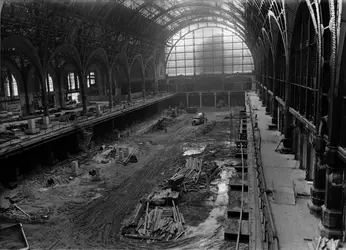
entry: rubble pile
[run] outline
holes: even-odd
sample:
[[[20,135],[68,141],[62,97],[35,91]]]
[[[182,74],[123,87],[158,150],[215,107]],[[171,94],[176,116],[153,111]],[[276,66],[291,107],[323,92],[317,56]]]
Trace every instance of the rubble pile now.
[[[198,128],[195,132],[196,136],[202,136],[208,133],[215,127],[216,123],[214,120],[213,122],[209,123],[207,123],[204,125]]]
[[[213,162],[205,162],[200,158],[195,158],[189,157],[186,161],[185,166],[178,169],[176,173],[172,177],[161,184],[161,187],[166,188],[171,188],[172,190],[176,190],[186,192],[184,193],[191,192],[199,191],[202,189],[208,188],[211,181],[215,179],[220,171],[217,165]],[[203,171],[201,170],[203,165]]]
[[[171,178],[167,179],[159,185],[160,189],[153,192],[149,195],[145,201],[140,202],[137,206],[132,219],[123,229],[122,232],[125,237],[150,240],[154,241],[173,240],[180,238],[185,232],[185,220],[183,215],[175,204],[183,193],[201,191],[199,190],[208,188],[211,181],[216,178],[220,170],[214,162],[203,162],[202,158],[198,158],[188,157],[184,165],[178,168]]]
[[[189,157],[186,162],[185,166],[183,168],[179,168],[177,172],[168,180],[168,186],[172,188],[172,189],[176,189],[179,184],[186,183],[197,183],[198,180],[202,170],[202,166],[203,162],[202,159]]]
[[[346,249],[346,248],[342,247],[340,241],[340,240],[329,239],[324,237],[320,237],[314,242],[309,242],[308,245],[309,249],[324,250],[337,250]],[[315,243],[317,244],[312,244]]]
[[[151,240],[155,241],[170,240],[175,240],[182,236],[185,232],[185,226],[184,228],[185,221],[182,213],[179,212],[179,208],[175,204],[173,199],[171,207],[150,206],[150,201],[143,202],[138,204],[131,224],[123,229],[123,235],[126,237],[134,238]]]
[[[156,131],[163,130],[171,125],[174,119],[173,118],[168,116],[169,117],[163,117],[159,119],[156,123],[156,124],[152,125],[154,126],[152,127],[150,132],[154,132]]]
[[[94,156],[93,160],[96,162],[105,164],[111,162],[115,162],[126,165],[126,164],[130,162],[131,163],[137,162],[137,157],[135,156],[136,152],[137,154],[138,148],[134,147],[131,147],[123,145],[116,145],[112,146],[109,146],[107,149],[103,150],[98,154]]]

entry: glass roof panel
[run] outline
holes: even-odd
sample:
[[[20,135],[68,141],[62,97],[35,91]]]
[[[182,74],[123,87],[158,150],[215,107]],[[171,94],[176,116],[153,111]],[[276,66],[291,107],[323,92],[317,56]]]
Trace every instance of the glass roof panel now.
[[[232,20],[231,16],[236,15],[238,16],[238,21],[242,21],[240,14],[243,10],[242,4],[238,2],[242,0],[178,0],[150,0],[152,1],[145,0],[147,4],[144,8],[140,10],[143,15],[151,19],[155,22],[161,25],[164,25],[170,22],[172,22],[172,18],[183,16],[189,13],[193,13],[196,15],[203,11],[204,14],[208,13],[210,15],[225,15]],[[142,4],[144,0],[126,0],[125,5],[127,6],[131,5],[133,9],[134,2],[136,2],[138,8]],[[236,8],[240,11],[235,12],[234,9]],[[174,28],[174,25],[167,25],[173,28]],[[154,15],[149,14],[154,12]],[[157,8],[152,8],[156,6]],[[152,9],[157,9],[155,11]]]
[[[142,4],[144,3],[144,0],[125,0],[122,4],[127,7],[132,9],[136,9],[137,8]]]
[[[164,27],[166,31],[164,34],[164,38],[170,37],[174,33],[181,27],[182,28],[199,22],[205,25],[224,24],[225,27],[231,27],[238,30],[241,34],[245,35],[248,31],[245,31],[245,6],[249,5],[256,6],[252,1],[240,0],[124,0],[123,5],[136,10],[144,16],[150,19],[155,23]],[[146,24],[151,28],[152,28],[150,23]],[[256,7],[251,9],[256,9]]]
[[[203,30],[207,27],[217,27],[221,29],[214,29],[214,32],[222,32],[221,28],[222,29],[227,30],[227,31],[232,33],[233,34],[237,34],[239,38],[241,34],[235,27],[233,28],[228,25],[220,23],[212,23],[205,22],[201,23],[195,24],[181,30],[173,35],[172,36],[169,40],[172,44],[173,44],[188,32],[190,32],[194,30],[195,37],[202,37],[203,35]],[[218,35],[219,33],[215,34],[213,35]],[[243,36],[241,38],[244,40]],[[223,34],[227,34],[229,33],[225,33]]]

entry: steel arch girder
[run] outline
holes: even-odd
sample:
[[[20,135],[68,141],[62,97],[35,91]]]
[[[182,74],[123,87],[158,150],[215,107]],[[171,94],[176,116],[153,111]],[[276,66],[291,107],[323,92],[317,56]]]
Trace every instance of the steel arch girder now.
[[[229,25],[229,24],[222,22],[216,21],[204,20],[206,21],[194,20],[190,20],[190,21],[186,23],[179,26],[171,32],[169,37],[165,39],[168,40],[177,33],[181,30],[187,27],[195,24],[208,23],[220,24],[224,25],[228,27],[234,31],[236,31],[245,41],[246,35],[248,33],[241,33],[239,30],[238,31],[236,26],[234,27]]]

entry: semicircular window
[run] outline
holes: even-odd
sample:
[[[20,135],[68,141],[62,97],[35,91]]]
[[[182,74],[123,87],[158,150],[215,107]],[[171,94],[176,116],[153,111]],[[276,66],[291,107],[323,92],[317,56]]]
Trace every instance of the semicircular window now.
[[[167,76],[190,75],[230,74],[239,73],[252,73],[254,69],[253,59],[250,51],[244,41],[234,32],[230,30],[216,27],[203,27],[184,34],[180,32],[173,36],[170,41],[172,46],[166,48],[167,68]]]

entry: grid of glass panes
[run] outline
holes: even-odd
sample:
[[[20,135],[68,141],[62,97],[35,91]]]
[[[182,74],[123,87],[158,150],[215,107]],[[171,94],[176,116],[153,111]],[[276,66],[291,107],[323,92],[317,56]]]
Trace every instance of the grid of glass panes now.
[[[87,87],[89,88],[93,85],[95,84],[95,72],[89,72],[88,76],[87,77]]]
[[[79,79],[77,74],[73,73],[69,73],[68,76],[68,89],[71,91],[80,89],[79,88]]]
[[[228,30],[214,27],[205,27],[207,28],[198,29],[186,35],[186,36],[179,40],[179,37],[172,37],[172,44],[176,43],[169,56],[167,64],[167,74],[170,76],[185,75],[217,74],[250,73],[254,70],[253,60],[250,52],[245,43],[235,34]]]
[[[53,82],[52,77],[48,74],[46,81],[46,91],[49,92],[53,92],[54,90]]]
[[[4,83],[5,96],[8,97],[14,97],[18,96],[18,85],[16,80],[14,76],[11,73],[11,83],[8,78],[7,76]]]

